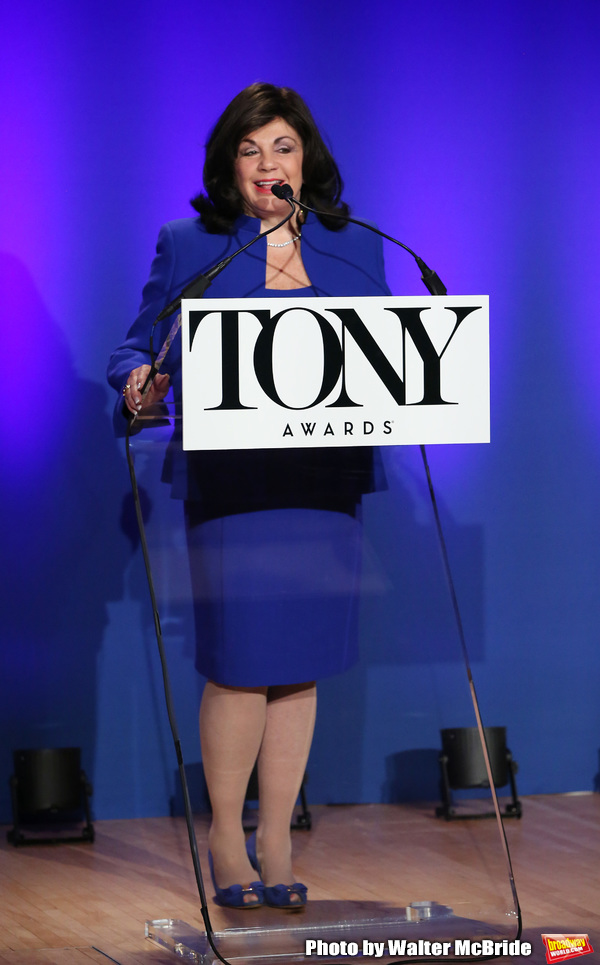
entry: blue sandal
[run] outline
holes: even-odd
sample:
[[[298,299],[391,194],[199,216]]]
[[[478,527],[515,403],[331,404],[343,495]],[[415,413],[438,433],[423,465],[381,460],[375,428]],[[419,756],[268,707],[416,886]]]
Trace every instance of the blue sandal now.
[[[247,909],[251,909],[261,907],[264,903],[264,886],[262,881],[257,881],[251,882],[249,886],[245,887],[239,884],[235,884],[226,888],[220,888],[216,882],[214,872],[213,859],[210,850],[208,854],[209,867],[216,898],[216,903],[224,907]],[[249,895],[256,896],[251,900],[244,900]]]
[[[291,885],[278,884],[273,886],[263,885],[265,903],[271,907],[286,908],[293,910],[298,910],[307,904],[307,887],[299,881]],[[246,846],[248,857],[252,866],[260,875],[261,871],[256,852],[256,833],[255,832],[247,839]]]

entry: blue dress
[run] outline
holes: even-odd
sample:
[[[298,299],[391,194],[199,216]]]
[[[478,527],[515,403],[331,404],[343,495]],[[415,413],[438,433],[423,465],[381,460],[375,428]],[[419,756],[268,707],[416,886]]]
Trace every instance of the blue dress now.
[[[196,667],[204,676],[223,685],[249,687],[301,683],[344,671],[358,659],[357,616],[361,537],[359,509],[362,494],[383,487],[379,460],[369,447],[314,449],[182,452],[179,439],[173,439],[163,476],[171,485],[172,496],[184,499],[196,624]],[[294,291],[265,289],[266,241],[261,240],[233,261],[208,290],[207,297],[267,297],[389,294],[384,274],[381,238],[353,224],[336,233],[329,231],[310,215],[302,229],[302,259],[312,286]],[[111,355],[108,380],[119,392],[132,369],[149,361],[149,331],[158,313],[198,274],[239,248],[261,229],[258,219],[240,217],[231,236],[209,234],[198,219],[182,219],[162,227],[149,280],[144,289],[140,312],[122,345]],[[173,345],[162,369],[170,374],[176,404],[181,398],[181,355],[179,339]],[[126,418],[120,396],[115,407],[116,433],[124,434]],[[153,336],[158,349],[173,320],[167,319]]]

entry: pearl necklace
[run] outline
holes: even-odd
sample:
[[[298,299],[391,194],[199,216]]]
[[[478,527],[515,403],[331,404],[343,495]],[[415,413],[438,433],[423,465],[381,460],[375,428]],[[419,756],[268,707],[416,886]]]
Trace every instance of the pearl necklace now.
[[[301,238],[300,234],[289,240],[284,243],[271,243],[267,242],[267,247],[280,248],[286,247],[292,244]]]

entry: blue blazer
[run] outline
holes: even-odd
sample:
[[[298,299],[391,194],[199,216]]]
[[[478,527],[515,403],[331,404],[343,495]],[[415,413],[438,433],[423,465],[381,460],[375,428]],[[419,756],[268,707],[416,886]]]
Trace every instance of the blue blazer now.
[[[140,310],[124,341],[111,356],[108,368],[108,381],[119,393],[114,416],[115,431],[121,436],[125,434],[127,420],[120,393],[130,372],[135,368],[150,361],[150,335],[155,318],[194,278],[244,245],[260,231],[260,220],[241,215],[236,221],[232,235],[210,234],[198,218],[181,219],[167,223],[160,230],[149,279],[143,290]],[[351,224],[336,232],[326,229],[314,215],[309,214],[302,230],[302,259],[311,284],[311,289],[301,289],[303,296],[361,296],[391,294],[385,279],[382,239],[365,228]],[[265,290],[266,239],[262,239],[237,257],[215,280],[207,291],[207,297],[262,297],[278,293]],[[181,341],[179,335],[168,352],[161,370],[170,375],[175,403],[181,400]],[[174,456],[175,472],[171,466],[169,477],[174,484],[173,496],[195,498],[182,460]],[[174,320],[175,314],[156,326],[153,337],[154,351],[159,351]],[[376,479],[372,478],[361,492],[380,487]],[[367,447],[358,461],[362,463],[370,451]],[[205,462],[216,458],[216,454],[204,455]],[[342,450],[350,455],[354,450]]]

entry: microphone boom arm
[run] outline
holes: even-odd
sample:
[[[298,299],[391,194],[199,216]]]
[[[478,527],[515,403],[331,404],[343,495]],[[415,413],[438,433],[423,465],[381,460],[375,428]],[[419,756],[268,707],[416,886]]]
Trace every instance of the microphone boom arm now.
[[[204,273],[200,273],[182,290],[180,294],[161,311],[153,323],[150,338],[150,355],[152,360],[150,370],[141,391],[142,400],[146,397],[170,347],[181,326],[181,313],[177,316],[157,356],[154,358],[153,335],[156,325],[166,318],[181,306],[181,301],[185,298],[201,298],[214,279],[219,274],[229,265],[234,258],[262,238],[286,224],[292,217],[296,209],[294,201],[289,195],[284,198],[289,203],[291,209],[288,215],[274,226],[258,234],[243,246]],[[137,419],[137,414],[133,414],[133,420]]]
[[[395,238],[383,232],[369,223],[348,216],[326,212],[321,212],[306,205],[293,196],[291,186],[287,184],[273,185],[271,190],[278,198],[287,200],[296,204],[302,209],[318,215],[325,214],[366,228],[386,239],[398,245],[408,252],[415,260],[422,274],[422,280],[432,296],[447,294],[447,290],[437,273],[430,269],[423,260],[409,247]]]

